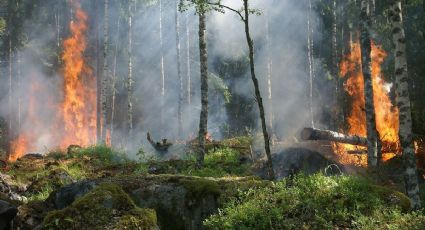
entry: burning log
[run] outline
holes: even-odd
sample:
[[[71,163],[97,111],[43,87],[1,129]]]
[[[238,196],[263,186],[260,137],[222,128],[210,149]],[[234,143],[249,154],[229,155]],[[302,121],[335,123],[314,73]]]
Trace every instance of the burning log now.
[[[173,144],[167,141],[169,140],[166,139],[162,139],[162,142],[157,142],[153,141],[151,137],[149,131],[147,134],[147,139],[149,142],[154,148],[156,150],[161,153],[165,153],[169,150],[167,149]]]
[[[333,131],[327,130],[322,130],[311,128],[304,128],[301,133],[301,136],[302,140],[324,140],[336,142],[341,143],[351,144],[352,145],[367,146],[367,138],[355,135],[349,136],[351,135],[347,135]]]
[[[367,138],[365,137],[354,135],[347,135],[333,131],[327,130],[322,130],[311,128],[304,128],[301,133],[302,140],[322,140],[354,145],[366,147],[367,145]],[[401,152],[397,142],[382,141],[382,153],[396,153]],[[360,149],[358,150],[351,150],[346,153],[350,154],[367,154],[367,150]]]

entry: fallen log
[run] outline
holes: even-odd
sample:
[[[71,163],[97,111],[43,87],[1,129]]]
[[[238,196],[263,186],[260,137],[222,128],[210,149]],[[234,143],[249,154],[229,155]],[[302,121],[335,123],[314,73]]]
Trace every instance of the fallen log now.
[[[312,128],[304,128],[301,133],[301,139],[304,140],[324,140],[336,142],[341,143],[351,144],[352,145],[367,146],[367,138],[355,135],[347,135],[333,131],[327,130],[323,130]]]

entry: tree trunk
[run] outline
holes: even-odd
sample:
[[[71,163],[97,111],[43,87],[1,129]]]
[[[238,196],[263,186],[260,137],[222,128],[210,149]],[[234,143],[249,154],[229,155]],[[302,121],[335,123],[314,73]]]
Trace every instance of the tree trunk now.
[[[371,25],[369,10],[369,0],[361,0],[361,45],[362,67],[362,71],[364,79],[365,106],[366,118],[367,131],[368,147],[368,166],[370,167],[377,166],[381,158],[381,152],[378,135],[376,127],[375,111],[374,102],[373,97],[374,99],[371,71],[371,41],[369,32]]]
[[[275,179],[273,168],[271,153],[270,146],[270,142],[269,135],[267,129],[265,114],[262,97],[261,96],[258,80],[255,74],[254,55],[254,46],[253,41],[250,34],[249,25],[249,14],[250,14],[248,6],[248,0],[243,0],[244,4],[244,10],[245,16],[244,20],[245,28],[245,32],[249,50],[250,69],[251,75],[255,90],[255,94],[259,109],[261,121],[263,135],[265,144],[265,148],[267,159],[268,174],[270,181]]]
[[[394,51],[395,61],[395,77],[396,103],[399,109],[399,137],[403,154],[405,170],[405,185],[407,194],[411,200],[411,205],[414,210],[417,210],[421,208],[421,203],[419,195],[419,190],[417,170],[414,145],[412,138],[412,124],[411,109],[409,93],[408,76],[406,54],[406,41],[403,24],[402,15],[402,8],[400,0],[392,0],[393,5],[390,12],[390,16],[392,24],[392,34],[393,42],[395,47]]]
[[[339,129],[340,117],[340,109],[339,100],[340,92],[339,94],[340,88],[340,80],[338,76],[339,68],[338,68],[337,35],[337,1],[333,0],[332,7],[332,54],[331,52],[332,60],[332,65],[331,69],[332,75],[334,78],[334,82],[335,86],[334,91],[334,103],[333,107],[334,111],[332,112],[333,116],[332,121],[332,128],[336,130],[337,129]]]
[[[269,124],[271,135],[272,137],[273,135],[273,122],[274,118],[273,113],[273,104],[272,83],[272,73],[273,65],[271,55],[271,44],[269,18],[270,17],[266,16],[266,36],[267,56],[267,80],[268,96],[269,110],[270,108],[269,119]]]
[[[304,140],[323,140],[349,144],[354,145],[367,146],[367,138],[355,135],[352,136],[328,130],[323,130],[311,128],[304,128],[301,133],[301,139]]]
[[[107,90],[108,68],[107,58],[108,54],[108,20],[108,0],[104,0],[104,31],[103,37],[104,41],[103,48],[103,61],[102,82],[102,86],[101,99],[102,109],[101,107],[102,113],[102,117],[101,121],[102,125],[101,134],[101,142],[102,144],[106,144],[106,140],[107,118]]]
[[[117,34],[115,42],[114,53],[113,66],[111,84],[112,95],[111,100],[111,111],[110,126],[111,146],[113,143],[113,137],[114,127],[116,100],[116,86],[117,78],[116,74],[117,66],[117,57],[118,53],[119,41],[120,28],[121,16],[119,16],[119,18],[117,22]],[[121,4],[120,7],[121,9]]]
[[[205,152],[205,138],[207,133],[208,109],[208,65],[207,54],[206,31],[206,15],[205,17],[206,12],[203,6],[201,5],[198,13],[199,15],[199,38],[200,60],[201,84],[201,108],[199,128],[198,138],[199,146],[198,154],[197,159],[197,167],[203,167]]]
[[[127,88],[127,104],[128,108],[127,115],[127,119],[129,136],[132,137],[133,133],[133,111],[132,98],[133,94],[132,89],[133,80],[132,75],[132,26],[132,19],[133,15],[132,8],[133,0],[130,0],[129,4],[129,8],[128,25],[128,57],[129,55],[128,63],[128,67]]]
[[[13,53],[12,40],[10,28],[9,27],[8,50],[8,75],[9,79],[8,84],[8,99],[9,115],[9,119],[8,125],[9,129],[8,132],[10,136],[13,136],[14,132],[13,131],[13,124],[12,126],[13,121],[12,116],[13,118],[12,109],[12,91],[13,93],[12,85],[13,65]],[[11,19],[9,19],[9,23],[11,23]]]
[[[309,96],[308,103],[309,111],[311,126],[314,127],[314,121],[313,100],[313,83],[314,79],[313,74],[313,38],[311,20],[312,19],[311,15],[312,11],[312,7],[311,0],[309,0],[309,9],[307,19],[307,25],[308,33],[307,31],[308,53],[309,73],[309,93],[308,98]]]
[[[191,70],[190,51],[190,34],[189,17],[189,13],[186,13],[186,60],[187,82],[187,102],[190,106],[191,102]]]
[[[95,23],[94,30],[95,28],[95,49],[96,65],[95,69],[96,79],[96,144],[100,144],[102,140],[102,105],[102,81],[100,61],[100,57],[99,53],[101,52],[100,43],[100,31],[98,23]],[[98,1],[94,1],[95,13],[96,21],[100,21],[100,16],[99,12],[101,8],[98,7],[99,2]],[[73,10],[71,6],[71,17],[74,17],[72,10]]]
[[[159,0],[159,30],[160,50],[160,61],[161,81],[161,106],[160,111],[161,109],[160,116],[160,133],[162,133],[164,129],[164,116],[165,96],[165,79],[164,60],[163,39],[163,27],[162,23],[163,17],[162,0]]]
[[[178,126],[179,138],[183,138],[183,123],[182,119],[183,113],[183,100],[184,94],[183,96],[184,91],[183,78],[181,71],[181,52],[180,35],[180,31],[179,2],[180,1],[176,0],[175,19],[176,39],[176,43],[177,65],[177,73],[179,81],[179,89],[178,110]]]
[[[16,71],[17,72],[16,79],[17,83],[16,90],[19,91],[21,90],[22,81],[21,66],[21,55],[19,51],[16,51],[17,60]],[[17,97],[17,103],[18,109],[17,114],[17,126],[18,124],[17,131],[19,132],[21,131],[22,109],[22,103],[21,94],[18,94]]]

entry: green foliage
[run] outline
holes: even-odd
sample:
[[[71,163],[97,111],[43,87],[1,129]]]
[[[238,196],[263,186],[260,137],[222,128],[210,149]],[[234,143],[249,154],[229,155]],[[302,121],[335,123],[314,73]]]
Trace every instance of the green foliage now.
[[[3,36],[5,34],[6,26],[6,20],[4,18],[0,17],[0,36]]]
[[[154,210],[142,209],[136,207],[134,203],[130,198],[118,185],[112,184],[101,184],[84,196],[79,198],[70,206],[64,209],[50,212],[45,218],[43,222],[43,229],[103,229],[108,226],[116,226],[112,229],[155,229],[156,225],[156,215]]]
[[[84,156],[91,157],[98,161],[99,164],[107,165],[118,164],[122,164],[128,162],[129,160],[126,156],[124,152],[120,152],[113,149],[107,146],[103,145],[94,145],[96,146],[92,146],[84,148],[77,148],[73,151],[72,156],[80,158]]]
[[[250,170],[250,165],[247,163],[243,163],[240,161],[241,153],[233,149],[229,148],[221,148],[215,151],[211,150],[206,156],[205,154],[204,167],[201,169],[196,169],[195,164],[193,164],[181,173],[188,175],[204,177],[213,177],[238,176],[243,176],[251,174]]]
[[[211,87],[217,92],[223,95],[224,100],[226,104],[230,103],[231,98],[231,94],[226,84],[223,80],[223,79],[218,76],[214,74],[210,73],[209,75],[208,82],[209,86]]]
[[[406,214],[402,212],[409,208],[410,203],[407,197],[398,192],[374,185],[365,179],[349,176],[328,177],[318,174],[311,176],[299,176],[292,181],[286,180],[277,183],[272,186],[258,189],[254,189],[241,193],[240,198],[227,203],[224,209],[204,222],[207,229],[330,229],[341,228],[374,229],[388,223],[393,229],[408,229],[409,220],[419,221],[418,226],[425,224],[425,218],[418,214]]]

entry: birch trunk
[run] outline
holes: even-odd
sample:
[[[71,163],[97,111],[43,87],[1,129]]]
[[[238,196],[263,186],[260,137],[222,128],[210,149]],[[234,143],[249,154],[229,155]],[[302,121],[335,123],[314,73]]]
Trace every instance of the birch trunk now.
[[[311,126],[312,127],[314,127],[314,122],[313,101],[313,52],[312,48],[313,50],[312,44],[313,46],[312,38],[313,34],[310,32],[312,32],[311,27],[312,29],[311,22],[311,15],[312,7],[311,0],[309,0],[309,7],[307,19],[307,25],[308,33],[307,31],[308,53],[309,73],[309,96],[308,103]]]
[[[13,65],[13,55],[12,40],[10,28],[9,27],[8,50],[8,80],[9,78],[8,85],[8,97],[9,117],[8,121],[9,120],[8,124],[9,132],[8,132],[10,136],[13,136],[13,124],[12,126],[13,121],[12,116],[13,118],[12,109],[12,90],[13,92],[12,85]],[[9,23],[11,23],[11,21],[9,18]]]
[[[371,42],[369,30],[370,30],[371,26],[369,7],[369,0],[362,0],[361,3],[361,47],[362,67],[362,71],[364,79],[365,106],[366,118],[367,131],[368,147],[368,166],[371,167],[377,166],[379,161],[381,157],[381,151],[376,125],[375,113],[374,100],[373,101],[374,95],[373,90],[371,70]]]
[[[183,113],[183,100],[184,95],[183,94],[184,92],[183,79],[181,71],[181,54],[180,33],[180,27],[179,6],[179,1],[176,1],[175,18],[176,41],[177,66],[177,73],[179,81],[179,89],[178,110],[178,129],[179,135],[178,133],[179,138],[181,138],[183,134],[183,123],[182,119]]]
[[[17,83],[16,90],[20,91],[22,83],[21,64],[21,55],[19,51],[16,52],[17,60],[16,71],[17,73],[16,78]],[[18,124],[17,131],[20,132],[21,130],[22,111],[22,101],[21,96],[19,93],[17,96],[18,111],[17,112],[17,126]]]
[[[133,117],[132,92],[132,86],[133,82],[132,73],[132,19],[133,15],[132,8],[133,0],[130,0],[129,5],[128,27],[128,58],[129,56],[128,63],[128,67],[127,88],[127,107],[128,105],[127,118],[129,136],[132,137],[133,133]]]
[[[250,68],[251,76],[254,86],[255,90],[255,94],[259,109],[261,121],[262,129],[265,145],[265,149],[267,158],[267,162],[268,174],[270,180],[274,180],[275,176],[274,175],[272,160],[270,146],[270,142],[269,135],[267,129],[265,114],[262,97],[261,96],[258,80],[255,74],[254,55],[254,46],[253,41],[250,34],[249,23],[249,15],[248,0],[243,0],[244,4],[244,10],[245,16],[244,20],[245,28],[245,33],[248,45],[249,51]]]
[[[414,210],[417,210],[421,208],[421,203],[419,195],[419,188],[415,153],[414,144],[412,138],[412,123],[410,97],[409,96],[408,73],[406,55],[406,41],[403,24],[401,0],[392,0],[392,7],[390,12],[390,16],[392,25],[392,37],[394,46],[395,66],[395,79],[396,83],[395,87],[396,93],[396,103],[399,109],[399,137],[403,154],[405,170],[405,185],[407,194],[411,200],[411,205]]]
[[[272,78],[273,64],[271,56],[271,46],[270,29],[270,25],[269,18],[270,17],[266,16],[266,36],[267,56],[267,81],[268,95],[269,111],[270,109],[269,116],[269,125],[272,138],[273,136],[273,132],[274,128],[273,124],[274,120],[273,105],[272,82]],[[274,139],[273,137],[272,140]]]
[[[107,90],[108,68],[107,58],[108,54],[108,22],[109,24],[108,15],[108,0],[104,0],[104,31],[103,38],[104,42],[103,47],[103,62],[102,81],[101,102],[102,106],[101,110],[102,116],[102,121],[101,142],[102,144],[106,144],[106,140],[107,118]]]
[[[163,132],[164,126],[164,115],[165,95],[165,79],[164,60],[163,39],[163,27],[162,23],[163,17],[162,0],[159,0],[159,30],[160,50],[160,61],[161,81],[161,106],[160,111],[161,109],[160,116],[160,127],[161,131],[159,132]]]
[[[334,91],[334,108],[335,112],[331,113],[333,114],[333,119],[332,123],[333,129],[337,130],[339,127],[340,108],[339,101],[339,90],[340,80],[338,76],[338,66],[337,37],[337,1],[333,0],[332,7],[332,61],[332,74],[335,80],[334,81],[335,86]]]
[[[197,159],[197,167],[203,167],[204,161],[205,151],[205,138],[207,133],[208,109],[208,65],[207,52],[206,29],[206,15],[205,17],[206,12],[203,6],[201,5],[198,13],[199,15],[199,38],[200,60],[201,86],[201,108],[199,128],[198,138],[199,146],[198,154]]]
[[[186,60],[187,82],[187,102],[190,106],[191,102],[191,70],[190,51],[190,34],[189,17],[189,13],[186,13]]]
[[[111,100],[111,113],[110,126],[111,144],[113,144],[113,138],[114,126],[115,114],[116,94],[116,86],[117,78],[116,74],[117,66],[117,57],[118,53],[119,41],[120,28],[121,16],[120,16],[117,22],[117,34],[115,42],[114,53],[113,66],[111,84],[112,95]]]
[[[95,32],[95,47],[96,65],[95,69],[96,79],[96,143],[99,144],[102,142],[102,108],[102,82],[100,57],[99,53],[101,52],[100,43],[100,31],[98,23],[94,26]],[[99,1],[94,1],[96,21],[100,21],[100,16],[99,12],[101,8],[98,8]],[[71,6],[71,17],[74,17],[72,12],[73,8]]]

